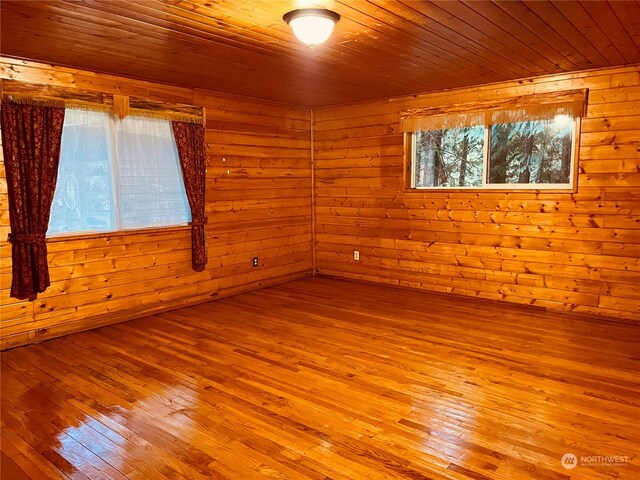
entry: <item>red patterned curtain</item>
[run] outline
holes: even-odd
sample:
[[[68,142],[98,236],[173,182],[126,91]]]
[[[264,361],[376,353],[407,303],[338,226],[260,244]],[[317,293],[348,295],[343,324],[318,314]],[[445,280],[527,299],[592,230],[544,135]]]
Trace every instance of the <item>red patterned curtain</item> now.
[[[60,152],[62,131],[65,112],[64,108],[39,105],[18,103],[3,98],[1,120],[2,144],[7,181],[9,204],[10,228],[9,240],[12,244],[12,277],[11,296],[20,299],[31,298],[46,289],[50,284],[47,256],[46,234],[56,184]]]
[[[174,135],[182,168],[187,197],[189,201],[192,219],[192,262],[194,271],[203,271],[208,261],[207,254],[205,225],[207,221],[205,213],[206,166],[205,145],[205,127],[201,124],[172,121]]]

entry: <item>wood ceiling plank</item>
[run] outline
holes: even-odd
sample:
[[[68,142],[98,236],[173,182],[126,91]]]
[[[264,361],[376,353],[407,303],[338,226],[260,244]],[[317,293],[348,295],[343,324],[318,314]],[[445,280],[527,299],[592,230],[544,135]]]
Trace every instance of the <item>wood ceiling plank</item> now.
[[[625,59],[616,48],[608,37],[602,31],[598,25],[580,3],[576,2],[557,2],[554,6],[563,14],[566,19],[571,19],[572,22],[583,35],[611,64],[621,64],[625,63]]]
[[[121,35],[117,31],[110,34],[120,38],[119,42],[113,44],[114,49],[104,50],[109,51],[111,56],[125,55],[121,61],[123,66],[132,63],[126,61],[126,54],[135,57],[137,66],[146,59],[155,67],[154,73],[167,72],[157,79],[167,83],[176,83],[175,76],[183,76],[190,77],[189,72],[166,70],[166,59],[173,59],[172,63],[190,66],[191,71],[201,70],[201,65],[214,61],[219,65],[224,65],[238,72],[242,72],[239,79],[230,79],[235,84],[242,84],[244,79],[254,78],[260,69],[268,69],[277,74],[281,80],[276,88],[281,90],[281,95],[285,95],[285,88],[304,87],[305,82],[300,82],[300,77],[304,72],[306,64],[301,62],[295,63],[281,61],[282,66],[279,71],[271,64],[247,55],[240,51],[236,53],[224,55],[211,44],[205,48],[181,41],[177,37],[172,39],[172,47],[170,51],[153,49],[153,44],[162,47],[162,38],[151,32],[140,45],[134,41],[145,32],[137,32],[138,37],[133,37],[125,32]],[[76,39],[81,40],[83,44],[89,45],[100,40],[100,36],[92,29],[90,24],[84,24],[78,19],[64,19],[51,12],[46,19],[73,26]],[[22,22],[27,15],[35,22],[38,18],[35,8],[31,8],[30,13],[22,12],[23,18],[10,18],[4,33],[8,34]],[[312,74],[325,84],[335,78],[326,68],[318,72],[314,66],[307,74]],[[220,74],[215,84],[226,90],[225,74]],[[351,90],[360,89],[362,84],[345,79],[342,83],[352,84]],[[45,31],[43,18],[32,34],[37,36],[39,31]],[[77,52],[76,41],[64,50],[69,53]],[[61,33],[56,42],[63,41],[68,35]],[[163,57],[154,63],[154,57],[160,51]],[[260,93],[256,87],[248,95],[255,96]],[[10,34],[14,40],[20,31]],[[209,75],[201,71],[200,75],[210,79]],[[4,15],[11,15],[14,10],[7,10]],[[386,93],[382,91],[377,95],[381,97]],[[250,84],[242,88],[252,89]],[[105,62],[112,60],[105,57]],[[189,86],[197,86],[190,82]],[[129,70],[126,74],[131,75]],[[253,83],[252,79],[247,81]]]
[[[579,2],[571,0],[558,5],[548,1],[532,2],[491,1],[473,2],[429,2],[369,0],[320,0],[313,3],[336,10],[342,17],[328,43],[312,49],[300,43],[282,19],[282,14],[295,6],[291,0],[159,0],[130,1],[76,0],[4,0],[0,3],[2,27],[0,49],[4,55],[137,78],[182,87],[208,89],[300,105],[317,106],[342,104],[521,78],[546,73],[558,73],[640,60],[639,2]]]
[[[375,5],[363,0],[352,0],[340,2],[347,11],[341,10],[345,14],[363,24],[373,25],[372,29],[380,34],[380,39],[391,46],[388,55],[391,59],[408,57],[420,62],[419,68],[410,73],[418,81],[423,78],[426,82],[435,75],[446,72],[447,76],[454,77],[453,82],[461,75],[481,75],[491,76],[496,74],[482,60],[474,57],[469,58],[468,51],[452,42],[444,43],[442,38],[425,29],[407,22],[401,17],[379,5]],[[398,62],[394,62],[394,67],[405,66],[405,62]],[[438,65],[436,69],[431,65]]]
[[[204,0],[176,0],[162,9],[168,12],[175,12],[179,15],[186,16],[190,12],[193,16],[188,17],[207,23],[220,26],[224,33],[233,32],[241,38],[262,37],[260,42],[286,43],[294,50],[304,50],[306,47],[296,40],[291,31],[282,18],[284,13],[291,9],[289,2],[275,1],[265,2],[258,0],[250,3],[244,2],[212,2]],[[161,0],[153,0],[158,4],[167,4]]]
[[[57,45],[65,51],[65,56],[60,56],[55,52],[46,53],[54,64],[66,65],[66,60],[70,54],[92,71],[103,72],[120,72],[133,78],[150,79],[171,85],[184,85],[192,87],[206,85],[213,90],[221,89],[248,96],[260,97],[260,92],[257,88],[249,71],[236,77],[232,87],[228,82],[228,76],[225,72],[217,70],[208,70],[201,73],[198,81],[194,82],[189,71],[176,71],[168,75],[159,75],[158,72],[166,71],[166,65],[156,61],[149,61],[142,56],[131,51],[127,52],[110,52],[106,57],[84,43],[78,43],[78,39],[82,40],[82,35],[70,40],[62,34],[59,36],[50,35],[49,40],[55,41]],[[272,92],[277,97],[291,100],[301,93],[298,89],[299,85],[294,80],[288,81],[283,80],[270,88]],[[41,41],[36,38],[37,30],[31,34],[21,39],[18,32],[14,34],[8,29],[6,34],[11,34],[20,40],[20,44],[24,51],[16,51],[19,56],[27,57],[27,52],[37,48],[41,48]],[[174,64],[178,61],[185,61],[184,55],[176,55],[174,59],[170,56],[166,56],[167,63]],[[132,69],[127,65],[136,65]],[[322,93],[326,86],[318,94]]]
[[[439,62],[438,64],[448,61],[451,68],[441,69],[439,75],[451,78],[465,73],[459,63],[454,60],[447,60],[429,53],[428,56],[415,55],[416,48],[412,48],[412,54],[405,54],[403,63],[394,60],[401,56],[402,50],[391,48],[398,41],[395,34],[389,35],[384,30],[371,28],[354,17],[355,10],[344,11],[341,7],[340,11],[342,18],[332,37],[332,41],[326,45],[317,48],[314,54],[327,58],[331,58],[331,69],[338,65],[343,65],[351,68],[359,64],[366,65],[368,75],[377,74],[384,76],[389,76],[391,70],[395,71],[400,66],[416,70],[424,67],[425,63]],[[235,18],[231,16],[232,12],[216,4],[210,6],[194,5],[214,17]],[[276,27],[278,32],[284,27],[283,37],[290,39],[294,37],[283,22],[279,22]],[[309,48],[301,45],[296,41],[298,47],[294,52],[304,55],[309,55]],[[386,58],[395,63],[394,68],[389,68],[384,62],[380,62],[380,58]],[[181,1],[175,5],[193,4],[193,1]],[[242,16],[241,6],[237,6],[236,16]],[[255,24],[251,28],[265,28]],[[351,6],[344,4],[345,9]],[[398,80],[402,83],[403,76]],[[271,33],[276,29],[271,28]]]
[[[256,24],[248,22],[240,15],[235,15],[231,12],[223,14],[217,12],[210,7],[208,2],[195,2],[187,0],[175,0],[171,2],[166,2],[159,0],[155,0],[143,6],[152,8],[171,19],[170,23],[177,22],[183,22],[196,30],[205,30],[210,31],[223,38],[234,39],[248,47],[252,45],[256,48],[285,53],[300,50],[300,45],[287,29],[261,28]],[[269,19],[268,23],[272,23],[273,19]]]
[[[524,4],[546,23],[564,38],[577,50],[589,60],[593,66],[606,66],[611,64],[607,60],[585,37],[582,32],[563,16],[556,7],[555,2],[539,2],[523,0]]]
[[[515,19],[510,20],[506,19],[499,23],[489,20],[472,8],[472,3],[456,2],[438,2],[438,7],[464,22],[466,24],[472,26],[479,32],[487,38],[491,38],[494,41],[509,48],[513,54],[530,61],[534,63],[546,72],[551,72],[557,69],[557,65],[550,61],[536,50],[520,40],[523,29]]]
[[[160,27],[169,32],[176,30],[198,36],[208,41],[213,40],[236,46],[255,53],[259,53],[274,57],[299,50],[300,46],[290,35],[281,34],[277,36],[273,30],[259,31],[251,24],[229,23],[213,16],[213,11],[208,15],[199,11],[206,8],[182,0],[169,6],[163,1],[154,0],[132,5],[126,4],[103,2],[92,2],[88,0],[83,1],[92,4],[94,9],[104,12],[108,12],[123,18],[132,18],[144,25]]]
[[[465,38],[469,46],[473,45],[483,50],[490,52],[496,63],[507,63],[516,68],[520,75],[525,76],[543,74],[547,72],[519,54],[510,50],[507,46],[502,44],[479,30],[473,25],[445,10],[446,2],[423,2],[401,1],[401,3],[418,13],[424,23],[430,20],[436,23],[429,23],[430,27],[437,28],[449,37],[453,35]]]
[[[615,12],[618,19],[624,26],[628,34],[633,41],[636,47],[640,49],[640,2],[632,1],[618,1],[611,3],[611,6]]]
[[[514,32],[516,38],[527,45],[533,50],[538,52],[556,66],[555,72],[559,68],[565,71],[577,70],[579,67],[552,45],[548,44],[535,30],[530,30],[528,26],[525,22],[521,22],[519,18],[510,15],[499,7],[495,1],[487,0],[479,0],[466,3],[468,7],[473,9],[479,14],[490,20],[498,25],[509,26],[507,31]]]
[[[312,55],[309,55],[309,48],[304,48],[304,55],[299,56],[295,65],[295,69],[296,73],[304,73],[322,78],[330,70],[329,59],[326,55],[323,56],[322,50],[315,50]],[[254,65],[257,69],[274,70],[274,64],[261,65],[265,58],[251,56],[241,48],[239,52],[224,53],[215,51],[222,49],[216,45],[216,48],[212,51],[210,46],[207,55],[209,58],[202,60],[212,60],[217,55],[223,58],[232,58],[236,61]],[[123,21],[127,20],[122,15],[129,14],[133,7],[127,3],[126,8],[121,7],[117,4],[111,5],[107,2],[97,2],[103,12],[106,7],[116,14],[120,14]],[[270,54],[270,62],[275,62],[275,65],[283,65],[283,72],[290,72],[294,69],[291,62],[279,55]],[[145,10],[147,3],[135,7],[135,16],[138,21],[154,21],[157,20],[147,15],[151,10]],[[166,21],[162,21],[162,25],[173,25],[173,22]],[[353,88],[360,88],[360,84],[353,84]],[[323,61],[321,65],[317,65],[319,61]],[[244,59],[240,58],[246,55],[248,57]],[[318,74],[319,66],[321,74]],[[334,73],[330,74],[334,79]],[[292,37],[289,31],[288,36]],[[343,80],[348,83],[348,79]],[[209,44],[204,43],[205,47]],[[193,53],[198,54],[197,50]],[[92,4],[96,2],[87,2]]]
[[[72,11],[60,2],[55,2],[50,5],[35,2],[29,3],[24,2],[11,4],[4,10],[8,12],[15,12],[20,14],[21,18],[15,20],[22,23],[31,20],[38,23],[38,27],[47,32],[46,26],[48,22],[54,22],[59,25],[89,35],[96,37],[96,41],[107,39],[117,39],[109,48],[126,50],[129,43],[133,45],[141,45],[143,41],[154,47],[167,46],[167,35],[171,38],[173,50],[180,48],[198,54],[198,49],[205,48],[212,50],[221,50],[218,60],[223,61],[228,61],[224,55],[231,57],[244,56],[246,61],[249,57],[240,44],[232,47],[225,45],[214,45],[210,42],[192,36],[184,35],[180,32],[153,28],[125,17],[113,15],[105,12],[100,15],[100,23],[95,20],[95,11],[77,4]],[[241,57],[235,61],[242,61]]]
[[[402,29],[414,27],[415,35],[421,37],[430,36],[430,40],[435,48],[444,50],[455,47],[455,54],[460,57],[462,62],[480,66],[481,70],[491,70],[489,76],[494,75],[498,78],[511,78],[520,77],[525,75],[521,69],[509,62],[496,62],[492,60],[495,56],[483,46],[470,40],[458,32],[447,27],[432,19],[428,19],[420,12],[401,2],[388,2],[376,0],[368,0],[369,2],[391,13],[397,17],[396,24],[402,25]]]
[[[640,62],[640,50],[628,34],[626,30],[620,22],[617,16],[609,3],[601,2],[581,2],[581,5],[589,12],[591,16],[598,25],[606,25],[608,38],[622,55],[627,63],[635,63]]]
[[[539,17],[526,5],[522,2],[518,1],[505,0],[493,1],[496,5],[512,17],[517,18],[520,23],[525,25],[532,31],[537,33],[541,39],[551,46],[555,48],[579,69],[586,69],[595,67],[579,50],[577,50],[556,31]]]
[[[334,57],[326,56],[324,47],[316,50],[310,51],[308,47],[302,47],[302,53],[294,50],[294,54],[299,53],[295,57],[295,67],[298,72],[301,68],[305,72],[314,77],[318,77],[318,71],[323,72],[331,72],[331,77],[335,78],[335,67],[337,63]],[[340,58],[340,64],[347,66],[352,66],[357,58],[361,63],[363,60],[363,51],[370,61],[365,64],[375,67],[379,63],[372,61],[383,55],[387,55],[386,51],[368,51],[361,49],[356,52],[342,52],[338,58]],[[282,55],[277,55],[275,60],[271,60],[278,64],[284,64],[291,68],[292,62]],[[111,12],[127,13],[127,9],[123,9],[117,5],[113,6],[101,2],[101,4],[107,5]],[[259,67],[258,60],[251,58],[249,62]],[[345,74],[343,81],[349,82],[350,74]],[[370,69],[366,72],[369,77],[375,72]],[[362,83],[358,82],[353,88],[360,88]],[[379,74],[384,75],[388,73],[384,68]],[[273,66],[266,67],[266,69],[274,70]],[[420,65],[412,65],[413,69]],[[136,11],[142,11],[140,6]],[[385,95],[382,90],[379,95]],[[143,16],[138,19],[148,18]],[[378,42],[378,46],[384,43]],[[290,31],[287,35],[291,37]],[[405,75],[400,78],[406,78]]]
[[[269,62],[278,61],[282,58],[280,53],[264,48],[255,51],[247,47],[246,43],[235,41],[223,42],[227,39],[221,35],[208,36],[194,27],[181,27],[176,24],[176,18],[158,19],[147,14],[154,11],[145,8],[146,4],[125,4],[105,2],[98,2],[95,8],[99,8],[101,13],[100,18],[109,18],[118,23],[120,28],[126,32],[135,32],[141,35],[146,34],[167,43],[167,36],[174,42],[183,42],[182,45],[192,48],[196,45],[200,48],[208,49],[207,55],[215,54],[215,50],[220,50],[220,57],[234,58],[238,61],[249,61],[257,58],[264,59],[268,58]],[[82,11],[76,6],[73,13],[78,17],[82,16],[88,22],[95,14],[95,9],[87,7]],[[84,1],[85,5],[94,3]]]
[[[120,44],[120,47],[129,47],[110,50],[105,50],[105,52],[112,56],[120,56],[123,62],[128,58],[138,61],[147,61],[157,67],[161,67],[162,63],[157,59],[146,54],[149,48],[153,48],[155,42],[151,36],[146,39],[146,47],[129,42],[123,39]],[[163,57],[165,61],[170,59],[175,62],[179,59],[188,64],[192,57],[195,57],[194,66],[212,59],[223,64],[227,63],[229,67],[241,68],[243,64],[241,60],[233,62],[225,57],[216,58],[206,56],[196,50],[190,51],[186,48],[164,52]],[[90,42],[95,40],[95,36],[89,31],[85,31],[76,25],[74,39],[70,39],[63,33],[50,33],[49,38],[57,42],[66,40],[71,47],[70,53],[79,51],[76,49],[85,46],[88,52],[92,52],[91,47],[86,47]],[[12,26],[6,26],[7,33],[11,33],[17,37],[22,32],[34,36],[39,32],[39,28],[14,30]],[[185,72],[173,72],[172,75],[181,75]],[[23,41],[29,41],[28,35]]]
[[[201,18],[214,18],[250,34],[262,33],[280,41],[288,43],[294,47],[289,53],[305,56],[309,55],[311,49],[297,41],[289,28],[281,18],[281,15],[273,15],[274,10],[286,12],[287,8],[277,8],[270,4],[274,2],[255,2],[249,12],[242,2],[218,2],[214,3],[208,2],[203,4],[187,0],[175,1],[174,6],[184,8],[191,4],[191,10],[201,12]],[[355,53],[359,61],[373,60],[385,51],[384,44],[380,42],[372,47],[360,49],[360,45],[351,45],[351,42],[345,41],[340,37],[342,31],[353,32],[362,30],[361,26],[353,23],[350,19],[343,16],[340,25],[340,29],[334,32],[331,42],[313,49],[313,55],[319,58],[330,58],[333,66],[340,63],[349,64],[354,59],[349,55]]]

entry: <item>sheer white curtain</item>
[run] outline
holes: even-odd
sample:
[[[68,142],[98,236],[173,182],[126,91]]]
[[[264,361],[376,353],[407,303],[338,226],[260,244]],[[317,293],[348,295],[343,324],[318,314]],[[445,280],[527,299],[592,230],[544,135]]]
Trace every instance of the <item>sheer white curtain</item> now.
[[[115,121],[116,154],[118,199],[121,215],[119,227],[124,229],[185,224],[190,221],[190,210],[186,194],[176,146],[170,121],[140,117],[129,116],[122,121]]]
[[[74,109],[67,109],[65,113],[58,176],[51,212],[48,234],[70,233],[88,231],[110,231],[115,229],[115,211],[113,203],[111,119],[108,113]]]
[[[129,116],[122,121],[112,118],[108,113],[75,109],[67,109],[65,113],[58,178],[47,235],[106,231],[187,224],[191,220],[191,216],[176,146],[170,121],[150,118]]]

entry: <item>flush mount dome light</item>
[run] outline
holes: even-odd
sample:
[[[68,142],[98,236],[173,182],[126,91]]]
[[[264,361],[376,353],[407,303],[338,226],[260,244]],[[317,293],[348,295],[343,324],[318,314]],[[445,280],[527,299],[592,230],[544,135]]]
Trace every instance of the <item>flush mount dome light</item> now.
[[[283,16],[283,20],[291,27],[296,37],[302,42],[309,45],[317,45],[326,41],[330,36],[336,23],[340,20],[340,14],[326,9],[312,8],[307,8],[290,11]]]

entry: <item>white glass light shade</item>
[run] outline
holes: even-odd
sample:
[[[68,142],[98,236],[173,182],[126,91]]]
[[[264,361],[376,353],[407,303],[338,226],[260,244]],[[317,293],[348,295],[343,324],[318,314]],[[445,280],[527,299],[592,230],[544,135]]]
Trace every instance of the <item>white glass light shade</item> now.
[[[302,42],[309,45],[317,45],[326,41],[330,36],[336,23],[341,18],[338,14],[332,11],[323,9],[310,9],[296,10],[285,14],[283,18],[289,25],[298,39]]]

